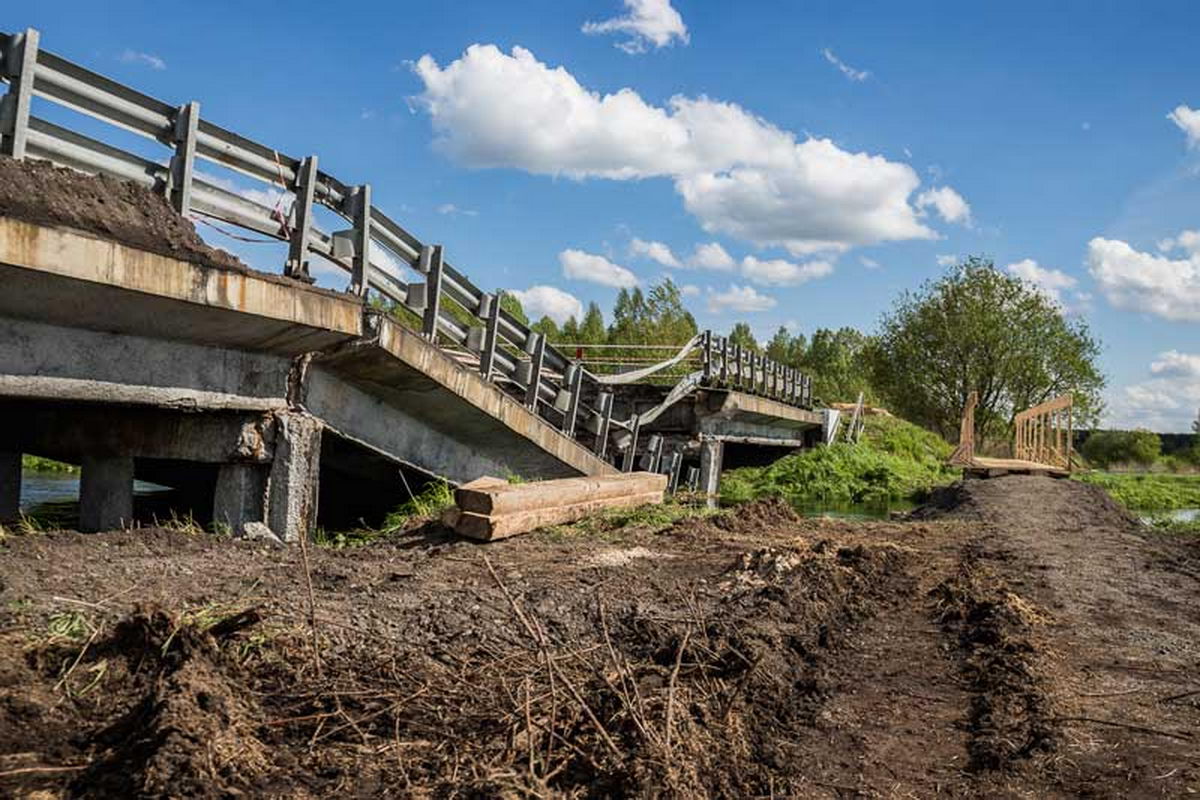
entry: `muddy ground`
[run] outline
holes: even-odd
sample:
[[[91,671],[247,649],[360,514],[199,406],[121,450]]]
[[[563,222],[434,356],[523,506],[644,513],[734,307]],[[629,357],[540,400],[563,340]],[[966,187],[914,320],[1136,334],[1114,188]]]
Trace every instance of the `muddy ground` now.
[[[780,504],[760,503],[717,517],[663,523],[615,518],[579,529],[554,529],[487,546],[455,541],[434,523],[356,550],[282,550],[171,530],[9,536],[0,555],[0,793],[6,796],[395,797],[1188,797],[1200,792],[1200,547],[1146,533],[1097,489],[1074,482],[1011,476],[950,489],[910,520],[884,523],[801,519]]]

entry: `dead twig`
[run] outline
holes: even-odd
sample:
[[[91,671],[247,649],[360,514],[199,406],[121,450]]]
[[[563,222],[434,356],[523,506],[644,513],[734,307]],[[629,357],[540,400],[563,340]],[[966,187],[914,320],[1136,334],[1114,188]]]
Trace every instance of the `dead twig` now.
[[[1193,736],[1189,734],[1183,734],[1147,727],[1088,717],[1058,717],[1049,721],[1056,723],[1069,722],[1080,722],[1096,724],[1125,729],[1131,731],[1160,736],[1185,741],[1192,741]]]
[[[685,634],[678,648],[674,665],[668,684],[668,695],[665,726],[666,730],[665,736],[667,753],[672,753],[672,739],[676,684],[682,661],[683,654],[690,638],[691,632],[689,629]]]

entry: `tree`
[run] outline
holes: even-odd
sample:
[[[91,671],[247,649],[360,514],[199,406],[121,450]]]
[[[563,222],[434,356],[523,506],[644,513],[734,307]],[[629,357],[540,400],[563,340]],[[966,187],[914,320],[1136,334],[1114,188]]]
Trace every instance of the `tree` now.
[[[815,331],[800,362],[801,369],[813,378],[813,395],[826,402],[854,402],[861,391],[867,401],[873,403],[877,398],[871,382],[871,370],[870,353],[874,343],[871,338],[851,327],[844,327],[835,331],[823,328]]]
[[[767,357],[785,365],[793,367],[799,367],[804,357],[806,348],[806,340],[803,334],[791,335],[785,326],[780,326],[768,344],[765,351]]]
[[[729,346],[741,345],[743,351],[759,352],[760,348],[748,324],[744,322],[737,322],[728,337]]]
[[[499,296],[500,298],[500,307],[514,317],[520,322],[525,325],[529,325],[529,319],[525,313],[521,302],[515,295],[508,291],[501,291]]]
[[[1136,464],[1142,466],[1149,466],[1155,463],[1161,455],[1161,440],[1158,435],[1147,430],[1136,430],[1132,431],[1097,431],[1088,436],[1081,449],[1081,453],[1091,464],[1106,468],[1115,464]]]
[[[560,333],[557,325],[552,318],[544,314],[537,322],[530,326],[532,330],[542,334],[546,337],[547,341],[552,342],[560,340]]]
[[[650,289],[646,301],[646,314],[644,322],[646,326],[649,343],[667,345],[684,345],[696,335],[698,331],[694,316],[684,307],[679,289],[669,277]]]
[[[1198,410],[1196,420],[1193,421],[1192,425],[1192,429],[1193,433],[1200,435],[1200,410]]]
[[[1071,391],[1075,396],[1075,420],[1080,428],[1096,418],[1101,407],[1100,392],[1105,382],[1096,364],[1100,347],[1082,320],[1065,318],[1061,308],[1044,294],[996,268],[989,260],[972,256],[937,280],[925,283],[917,292],[905,292],[882,319],[877,344],[869,350],[873,381],[895,412],[950,437],[956,434],[962,409],[970,392],[979,392],[975,417],[977,442],[1006,431],[1016,411]]]
[[[589,304],[579,329],[578,342],[582,344],[601,344],[606,342],[607,334],[603,316],[597,303],[593,301]]]

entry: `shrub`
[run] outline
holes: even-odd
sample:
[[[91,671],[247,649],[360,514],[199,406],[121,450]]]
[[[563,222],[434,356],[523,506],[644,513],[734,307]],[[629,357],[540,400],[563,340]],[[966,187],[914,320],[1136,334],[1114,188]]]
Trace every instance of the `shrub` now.
[[[1106,468],[1116,464],[1135,464],[1143,466],[1151,466],[1161,455],[1161,441],[1158,435],[1147,430],[1135,430],[1133,431],[1097,431],[1088,437],[1081,450],[1084,457],[1092,464]]]

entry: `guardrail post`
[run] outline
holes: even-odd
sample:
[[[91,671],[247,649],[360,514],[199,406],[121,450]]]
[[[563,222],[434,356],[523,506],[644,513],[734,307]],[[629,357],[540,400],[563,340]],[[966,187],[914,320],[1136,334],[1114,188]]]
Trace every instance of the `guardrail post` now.
[[[495,354],[498,339],[501,308],[500,307],[500,295],[486,295],[490,300],[486,314],[487,318],[484,346],[480,356],[480,373],[484,380],[490,381],[494,372]]]
[[[574,438],[578,415],[584,370],[581,364],[575,363],[568,366],[568,372],[567,381],[571,395],[563,426],[563,432],[569,437]]]
[[[632,472],[635,463],[637,446],[640,430],[640,416],[635,413],[633,417],[633,421],[631,431],[632,436],[628,446],[623,456],[622,467],[622,471],[626,473]]]
[[[349,292],[359,296],[364,296],[367,288],[367,278],[369,266],[371,237],[371,188],[369,184],[363,184],[355,189],[354,223],[355,253],[352,263],[352,274]]]
[[[713,372],[712,367],[713,354],[712,347],[712,334],[711,330],[706,330],[703,335],[702,352],[703,384],[708,386],[711,382]]]
[[[540,390],[546,343],[545,336],[540,333],[531,333],[535,340],[533,344],[531,356],[531,366],[529,376],[529,382],[526,388],[525,406],[536,413]]]
[[[185,217],[190,213],[192,186],[200,107],[198,102],[194,101],[180,107],[176,115],[174,129],[175,153],[172,158],[169,171],[169,199],[176,212]]]
[[[443,249],[441,245],[427,245],[422,248],[419,259],[417,269],[421,272],[426,274],[427,299],[423,317],[422,332],[424,336],[432,341],[436,340],[442,290],[443,274]]]
[[[22,33],[14,35],[9,43],[10,47],[3,60],[5,72],[10,79],[10,89],[0,102],[0,138],[0,153],[19,160],[25,157],[31,103],[39,42],[39,32],[31,28]]]
[[[720,347],[721,353],[721,360],[719,374],[719,381],[722,387],[727,387],[729,379],[729,345],[727,337],[721,337]]]
[[[742,349],[740,344],[733,345],[733,373],[731,381],[731,388],[741,388],[742,380]]]
[[[668,474],[669,474],[668,491],[673,494],[677,491],[680,471],[682,464],[682,453],[679,449],[672,452],[669,465]]]
[[[297,184],[295,188],[295,223],[291,234],[288,259],[285,265],[284,274],[289,277],[311,283],[315,280],[309,274],[308,247],[312,226],[312,209],[317,178],[318,158],[315,154],[303,160],[298,173]]]
[[[607,451],[608,437],[611,420],[614,395],[610,392],[602,392],[598,399],[600,419],[595,448],[595,453],[599,458],[604,459]]]

